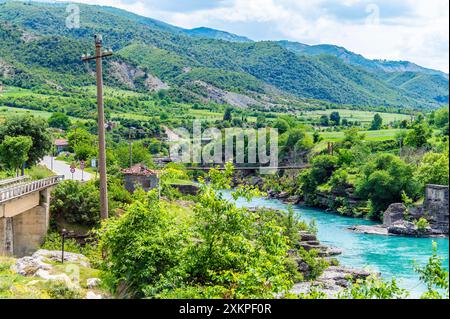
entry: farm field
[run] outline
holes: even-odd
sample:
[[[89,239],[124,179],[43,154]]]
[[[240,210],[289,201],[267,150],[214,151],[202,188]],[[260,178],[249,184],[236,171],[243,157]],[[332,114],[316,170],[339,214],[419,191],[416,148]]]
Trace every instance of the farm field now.
[[[39,110],[34,110],[18,108],[2,106],[0,106],[0,119],[15,115],[26,114],[28,114],[47,119],[52,115],[52,112],[41,111]],[[70,117],[71,120],[84,122],[88,120],[72,117]]]
[[[321,110],[305,112],[301,116],[307,119],[315,120],[319,119],[323,115],[329,115],[333,112],[339,112],[341,119],[346,119],[352,121],[357,121],[363,123],[369,123],[372,121],[374,114],[378,113],[382,117],[385,124],[395,121],[400,121],[406,119],[411,119],[410,115],[405,114],[391,113],[374,112],[343,109],[330,109],[328,110]]]
[[[395,129],[387,129],[389,130],[367,131],[361,131],[360,134],[365,134],[365,140],[372,141],[376,141],[393,140],[397,134],[401,131],[407,131],[409,130]],[[344,132],[321,132],[320,135],[324,141],[329,142],[336,142],[342,140],[344,137]]]

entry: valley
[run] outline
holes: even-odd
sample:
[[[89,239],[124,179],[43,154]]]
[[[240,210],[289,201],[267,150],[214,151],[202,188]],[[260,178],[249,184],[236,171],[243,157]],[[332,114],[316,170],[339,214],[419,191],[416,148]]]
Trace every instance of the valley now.
[[[449,75],[411,62],[370,59],[339,46],[328,44],[311,45],[287,40],[255,41],[247,37],[206,27],[187,29],[112,7],[77,3],[81,22],[75,27],[67,25],[67,3],[0,0],[0,298],[75,299],[398,299],[415,298],[440,299],[448,296]],[[102,75],[93,62],[83,62],[95,48],[105,50]],[[383,228],[381,234],[364,232],[366,226]],[[73,275],[63,262],[80,272]],[[103,88],[102,104],[96,94]]]

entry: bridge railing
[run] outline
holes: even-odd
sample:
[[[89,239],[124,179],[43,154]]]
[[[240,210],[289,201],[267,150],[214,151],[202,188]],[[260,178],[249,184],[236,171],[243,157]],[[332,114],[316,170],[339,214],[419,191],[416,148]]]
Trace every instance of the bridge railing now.
[[[14,178],[4,179],[0,180],[0,188],[10,187],[15,184],[22,183],[30,179],[30,176],[25,175],[25,176],[16,177]]]
[[[10,187],[2,189],[0,189],[0,203],[34,192],[50,187],[57,184],[64,179],[64,176],[53,176],[51,177],[34,181],[28,183]]]

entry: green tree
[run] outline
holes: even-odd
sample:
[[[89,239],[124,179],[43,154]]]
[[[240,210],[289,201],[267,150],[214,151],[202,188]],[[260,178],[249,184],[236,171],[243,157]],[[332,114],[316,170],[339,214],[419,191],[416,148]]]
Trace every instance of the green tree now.
[[[96,156],[97,152],[97,150],[94,145],[85,143],[80,143],[75,145],[74,149],[75,155],[75,159],[78,160],[88,161],[90,159]]]
[[[413,177],[413,170],[411,166],[407,164],[395,155],[382,153],[376,155],[362,168],[362,172],[356,183],[356,190],[359,195],[370,200],[372,204],[372,212],[373,216],[378,218],[381,212],[385,210],[390,204],[397,202],[401,202],[403,191],[410,197],[416,197],[419,191],[419,186]]]
[[[50,151],[52,144],[50,135],[47,130],[48,126],[47,122],[43,119],[28,115],[22,116],[15,116],[8,118],[4,124],[0,128],[0,143],[2,143],[6,136],[14,137],[19,136],[29,136],[32,140],[32,145],[28,152],[27,156],[28,158],[26,162],[27,166],[32,166],[40,162],[41,159]]]
[[[448,108],[443,108],[436,111],[434,117],[434,125],[438,128],[445,128],[447,125],[448,127],[449,119],[449,112]]]
[[[289,130],[290,128],[290,126],[286,120],[279,118],[275,121],[275,122],[273,127],[277,129],[279,134],[283,134]]]
[[[318,185],[322,184],[328,181],[328,179],[332,176],[333,172],[337,169],[338,160],[336,156],[328,155],[321,155],[314,157],[312,161],[311,176]]]
[[[335,126],[339,126],[341,121],[341,117],[339,112],[335,111],[330,114],[330,122]]]
[[[326,115],[322,115],[320,118],[319,122],[321,126],[329,126],[330,122],[329,124],[329,117]]]
[[[95,137],[85,129],[83,128],[76,128],[72,130],[67,134],[68,144],[72,151],[74,151],[77,145],[81,145],[94,146],[95,141]]]
[[[52,113],[52,114],[48,120],[48,123],[50,127],[57,128],[67,131],[69,128],[71,124],[70,118],[65,114],[60,112],[55,112],[57,113]]]
[[[225,110],[223,118],[223,121],[227,122],[231,122],[232,120],[232,108],[228,107]]]
[[[265,116],[261,115],[257,117],[256,127],[258,128],[262,128],[266,126],[266,120]]]
[[[416,170],[415,175],[420,182],[423,186],[427,184],[432,184],[449,185],[449,158],[448,153],[433,153],[431,152],[426,154],[419,165],[418,169]]]
[[[28,159],[28,154],[32,146],[32,141],[31,137],[27,136],[17,136],[13,137],[9,136],[6,136],[3,141],[0,145],[0,162],[5,164],[6,167],[15,171],[17,176],[20,168],[25,164]]]
[[[142,141],[136,141],[138,142],[133,142],[131,148],[132,152],[132,165],[139,163],[141,163],[149,167],[153,167],[154,165],[153,161],[152,156],[147,148]],[[116,160],[120,167],[124,168],[130,166],[130,144],[123,142],[117,145],[114,150]]]
[[[408,134],[405,139],[405,145],[415,148],[419,148],[424,147],[428,145],[428,140],[431,136],[431,131],[426,123],[422,121],[422,122],[414,124],[413,128]]]
[[[399,287],[395,279],[393,279],[389,282],[375,276],[371,276],[363,280],[363,279],[356,280],[356,282],[350,282],[349,286],[338,294],[338,299],[404,299],[408,297],[408,292],[404,289]]]
[[[345,148],[350,148],[355,145],[359,144],[364,140],[365,136],[364,134],[359,133],[359,129],[355,127],[353,127],[346,130],[344,130],[344,137],[342,142],[342,146]]]
[[[320,135],[321,134],[317,131],[314,131],[313,136],[313,143],[315,144],[319,142],[323,139]]]
[[[380,130],[382,126],[383,120],[381,116],[377,113],[376,113],[373,118],[372,122],[371,123],[370,130]]]
[[[284,141],[285,139],[282,151],[286,154],[290,152],[300,152],[310,150],[313,146],[313,141],[311,137],[306,133],[304,129],[300,128],[290,129],[283,137]],[[283,144],[283,140],[279,141]]]

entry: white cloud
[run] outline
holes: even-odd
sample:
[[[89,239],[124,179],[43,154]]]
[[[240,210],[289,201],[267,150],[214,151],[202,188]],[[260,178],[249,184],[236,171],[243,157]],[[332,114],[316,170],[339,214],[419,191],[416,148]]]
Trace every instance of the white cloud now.
[[[148,0],[77,0],[83,2],[114,6],[186,28],[205,26],[223,29],[258,40],[270,40],[288,39],[310,44],[320,44],[324,43],[339,45],[370,58],[401,60],[408,60],[427,67],[449,71],[449,2],[445,0],[313,0],[306,1],[294,0],[230,0],[199,2],[192,0],[185,0],[178,11],[176,6],[162,6],[160,1]],[[186,4],[190,1],[197,4],[190,10],[186,10]]]

